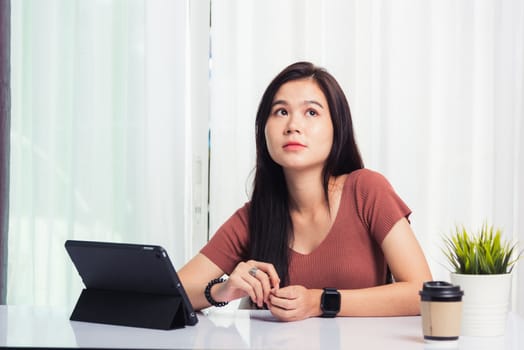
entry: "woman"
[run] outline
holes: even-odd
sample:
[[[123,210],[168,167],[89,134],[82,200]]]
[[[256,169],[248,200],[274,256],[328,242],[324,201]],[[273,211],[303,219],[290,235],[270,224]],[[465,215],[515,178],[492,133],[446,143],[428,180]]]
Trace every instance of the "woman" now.
[[[354,136],[349,106],[342,89],[328,72],[307,62],[298,62],[287,67],[270,83],[261,100],[256,117],[256,137],[257,157],[253,193],[250,201],[225,222],[204,248],[178,272],[195,309],[224,305],[232,300],[247,296],[259,307],[267,307],[276,318],[285,321],[299,320],[316,316],[377,316],[414,315],[419,313],[418,291],[424,281],[433,279],[426,261],[407,219],[411,212],[382,175],[364,168]],[[396,283],[387,283],[388,268]],[[226,273],[227,279],[219,278]]]

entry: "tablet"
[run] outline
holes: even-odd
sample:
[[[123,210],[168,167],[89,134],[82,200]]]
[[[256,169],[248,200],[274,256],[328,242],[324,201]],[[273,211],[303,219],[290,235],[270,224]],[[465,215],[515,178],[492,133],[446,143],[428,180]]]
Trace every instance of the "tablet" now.
[[[198,318],[182,285],[167,253],[161,246],[153,245],[67,240],[64,245],[87,290],[135,293],[149,295],[172,296],[181,298],[186,326],[198,323]]]

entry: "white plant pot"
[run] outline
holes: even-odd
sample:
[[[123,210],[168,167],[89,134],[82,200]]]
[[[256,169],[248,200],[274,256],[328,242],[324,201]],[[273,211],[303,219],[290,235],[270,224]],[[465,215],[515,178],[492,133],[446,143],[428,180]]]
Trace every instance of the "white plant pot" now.
[[[461,328],[461,335],[468,336],[499,336],[504,334],[505,330],[509,304],[512,278],[511,274],[481,275],[471,275],[451,273],[451,283],[455,285],[459,285],[464,292],[463,301],[463,308]]]

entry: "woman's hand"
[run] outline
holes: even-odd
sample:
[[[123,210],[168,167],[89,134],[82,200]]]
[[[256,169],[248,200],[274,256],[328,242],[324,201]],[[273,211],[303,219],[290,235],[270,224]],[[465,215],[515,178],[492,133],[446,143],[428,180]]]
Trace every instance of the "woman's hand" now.
[[[213,293],[215,300],[224,300],[228,301],[240,298],[248,295],[255,304],[261,308],[268,303],[271,291],[275,291],[279,289],[280,279],[273,265],[268,263],[252,260],[245,262],[240,262],[233,271],[226,282],[219,285]]]
[[[307,289],[303,286],[296,285],[292,286],[288,286],[274,291],[270,294],[268,306],[272,314],[281,321],[295,321],[321,315],[320,302],[322,291],[321,289]]]

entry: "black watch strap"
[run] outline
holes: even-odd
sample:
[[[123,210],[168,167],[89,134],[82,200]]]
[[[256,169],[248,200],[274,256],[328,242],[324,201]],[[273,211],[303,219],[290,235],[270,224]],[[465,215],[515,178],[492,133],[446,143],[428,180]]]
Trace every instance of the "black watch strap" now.
[[[339,291],[335,288],[324,288],[321,298],[321,304],[320,304],[322,312],[323,312],[322,317],[334,317],[338,314],[340,310],[341,300],[341,296]]]

